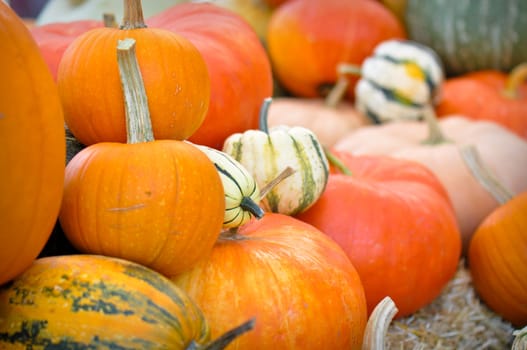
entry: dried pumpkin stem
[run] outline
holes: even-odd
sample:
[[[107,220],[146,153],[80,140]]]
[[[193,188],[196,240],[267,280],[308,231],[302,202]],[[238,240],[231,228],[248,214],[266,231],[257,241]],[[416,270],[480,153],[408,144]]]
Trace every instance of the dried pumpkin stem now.
[[[120,76],[124,97],[127,134],[127,143],[131,144],[136,143],[152,141],[154,140],[152,127],[145,88],[135,53],[135,40],[129,38],[118,41],[117,50],[117,58]]]
[[[503,186],[493,173],[486,165],[481,158],[477,148],[473,145],[462,145],[459,150],[462,158],[464,162],[469,169],[471,173],[478,182],[502,205],[504,204],[513,198],[513,194]]]
[[[341,64],[337,66],[337,74],[338,78],[336,83],[325,98],[325,105],[334,109],[343,98],[349,86],[349,80],[348,75],[361,76],[361,71],[360,67],[355,65],[349,64]]]
[[[272,97],[269,97],[265,98],[259,111],[259,130],[264,131],[262,132],[268,133],[268,112],[272,101]]]
[[[518,65],[512,69],[508,76],[505,84],[505,88],[503,92],[504,95],[512,99],[518,98],[518,92],[519,88],[523,82],[527,79],[527,62]]]
[[[391,322],[398,311],[393,300],[389,297],[386,297],[379,302],[372,312],[366,326],[362,347],[362,350],[381,350],[385,349],[385,340],[388,329]]]
[[[120,29],[126,30],[143,28],[147,27],[144,21],[143,12],[142,7],[141,0],[124,0],[124,11],[123,20]]]
[[[527,326],[519,330],[515,330],[513,333],[514,339],[511,350],[523,350],[527,349]]]
[[[260,197],[261,199],[265,198],[268,193],[279,183],[288,177],[292,175],[295,171],[294,169],[288,166],[281,172],[272,180],[263,187],[262,188],[260,192]]]
[[[115,16],[113,13],[104,13],[103,16],[103,21],[104,27],[111,28],[117,28],[118,26]]]
[[[241,335],[253,329],[255,324],[255,319],[253,318],[237,327],[225,333],[215,340],[208,344],[201,346],[193,342],[184,350],[220,350],[225,348],[233,341]]]
[[[431,105],[430,105],[425,108],[423,115],[426,123],[428,127],[428,137],[421,142],[424,144],[429,144],[434,145],[439,144],[444,142],[448,142],[447,138],[444,135],[442,131],[438,122],[437,117],[433,108]]]

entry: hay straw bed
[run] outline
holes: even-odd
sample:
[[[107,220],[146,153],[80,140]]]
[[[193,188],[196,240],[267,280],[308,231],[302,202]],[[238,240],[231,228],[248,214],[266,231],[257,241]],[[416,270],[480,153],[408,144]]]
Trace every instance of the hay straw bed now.
[[[442,294],[429,305],[409,317],[393,320],[386,336],[386,343],[387,349],[408,349],[412,350],[439,349],[494,349],[498,350],[511,348],[514,338],[515,327],[506,322],[484,305],[475,292],[471,282],[470,273],[461,261],[455,276],[446,287]]]

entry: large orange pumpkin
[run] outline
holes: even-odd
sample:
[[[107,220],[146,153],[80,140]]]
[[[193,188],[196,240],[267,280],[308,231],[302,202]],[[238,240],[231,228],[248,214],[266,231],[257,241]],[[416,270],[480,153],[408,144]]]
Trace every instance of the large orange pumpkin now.
[[[28,267],[37,256],[49,237],[57,218],[61,201],[65,161],[65,148],[64,121],[58,93],[52,77],[35,43],[23,22],[4,2],[0,2],[0,167],[0,284],[11,279]]]
[[[439,117],[458,114],[477,120],[485,120],[492,121],[504,126],[522,138],[527,139],[527,85],[524,81],[527,76],[527,63],[519,66],[509,74],[496,70],[490,70],[478,71],[447,79],[443,85],[440,102],[435,109]]]
[[[122,96],[115,53],[115,46],[118,40],[127,37],[134,38],[137,42],[137,58],[139,62],[145,86],[155,137],[159,139],[186,139],[196,131],[203,121],[207,112],[210,98],[210,81],[206,63],[198,50],[188,39],[167,30],[145,27],[139,0],[125,0],[125,14],[120,28],[95,28],[76,38],[65,51],[59,64],[57,82],[64,110],[66,123],[73,134],[80,142],[86,145],[104,141],[126,142],[126,134],[124,101]]]
[[[363,286],[355,269],[342,249],[333,241],[312,226],[286,215],[273,213],[268,213],[259,220],[254,219],[240,228],[237,234],[219,238],[210,256],[187,272],[172,278],[179,287],[186,291],[202,310],[210,325],[213,337],[225,331],[228,325],[254,317],[256,321],[255,328],[232,344],[231,349],[306,349],[360,349],[367,318]]]
[[[230,134],[258,128],[258,115],[263,99],[273,94],[273,80],[270,62],[266,51],[255,32],[244,19],[230,10],[208,3],[184,3],[170,8],[146,20],[152,26],[166,29],[183,35],[197,47],[205,60],[210,76],[211,90],[209,109],[202,124],[189,140],[195,143],[221,149],[224,141]]]
[[[140,263],[164,274],[177,274],[187,269],[210,252],[221,230],[224,215],[225,203],[223,186],[215,166],[204,153],[190,143],[176,140],[154,140],[152,133],[144,92],[129,82],[141,82],[138,66],[129,62],[133,59],[123,53],[119,57],[119,66],[122,72],[127,118],[128,143],[98,143],[87,147],[75,155],[66,166],[64,195],[60,216],[60,223],[66,235],[75,247],[83,252],[118,257]]]
[[[290,0],[275,9],[268,26],[267,40],[269,54],[277,78],[291,94],[303,97],[311,97],[324,96],[328,89],[337,79],[337,65],[343,63],[360,65],[366,57],[372,54],[376,45],[385,40],[398,38],[402,39],[407,37],[403,27],[394,14],[379,2],[368,0]],[[351,96],[358,78],[351,78],[348,91]]]
[[[349,153],[335,151],[334,155],[352,175],[340,174],[336,169],[330,174],[326,190],[315,204],[296,217],[316,227],[336,241],[348,255],[359,274],[364,287],[369,313],[386,296],[392,298],[399,310],[397,317],[407,316],[428,304],[437,297],[456,272],[461,250],[461,238],[454,214],[443,186],[430,170],[416,162],[381,156],[353,156]]]

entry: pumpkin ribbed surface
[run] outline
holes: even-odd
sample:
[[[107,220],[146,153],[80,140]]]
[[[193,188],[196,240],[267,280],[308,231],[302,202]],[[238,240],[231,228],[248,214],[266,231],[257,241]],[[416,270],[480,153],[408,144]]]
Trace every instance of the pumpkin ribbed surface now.
[[[123,260],[93,255],[73,255],[69,256],[40,258],[15,281],[0,291],[0,349],[28,349],[32,348],[63,349],[185,349],[192,340],[201,343],[208,340],[210,335],[208,326],[201,312],[189,297],[172,283],[161,275],[140,265]]]

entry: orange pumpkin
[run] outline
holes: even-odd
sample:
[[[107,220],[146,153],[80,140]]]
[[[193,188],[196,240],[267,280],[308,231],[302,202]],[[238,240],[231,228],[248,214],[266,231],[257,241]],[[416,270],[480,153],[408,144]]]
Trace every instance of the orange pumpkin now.
[[[208,110],[210,95],[210,80],[206,64],[200,52],[188,39],[167,30],[145,27],[139,0],[125,0],[125,13],[121,28],[98,28],[90,30],[75,39],[64,53],[59,64],[57,82],[65,114],[66,123],[73,134],[80,142],[86,145],[104,141],[119,142],[126,142],[126,132],[124,108],[115,53],[115,46],[118,40],[127,37],[134,38],[137,42],[137,58],[139,62],[145,86],[155,137],[159,139],[186,139],[194,133],[202,123]]]
[[[338,161],[349,174],[341,173],[339,168],[334,168],[330,175],[325,191],[315,204],[296,217],[313,225],[337,242],[348,255],[359,274],[364,287],[369,313],[386,296],[391,297],[399,309],[397,317],[408,316],[433,301],[439,294],[456,272],[461,250],[461,238],[452,207],[444,187],[429,169],[416,162],[383,156],[354,156],[347,152],[336,152],[328,153],[331,162]]]
[[[486,121],[475,121],[465,117],[452,115],[447,118],[440,119],[438,123],[432,122],[428,124],[423,122],[394,122],[381,125],[367,126],[347,135],[337,142],[334,147],[339,150],[345,150],[357,155],[362,154],[383,154],[395,157],[417,161],[428,167],[440,180],[447,190],[455,209],[457,219],[463,238],[464,252],[473,233],[482,220],[499,205],[496,201],[479,183],[471,174],[460,155],[459,146],[469,144],[476,146],[486,164],[492,169],[503,184],[516,194],[527,190],[527,142],[498,124]]]
[[[64,232],[73,245],[82,252],[118,257],[140,263],[162,273],[171,275],[182,272],[210,252],[221,230],[225,207],[223,186],[215,166],[204,153],[186,141],[153,139],[145,95],[140,90],[141,84],[135,86],[130,82],[142,82],[139,70],[127,52],[119,50],[119,66],[122,74],[127,116],[128,143],[98,143],[85,148],[74,156],[67,165],[63,201],[59,219]],[[134,43],[132,38],[122,43]]]
[[[259,220],[254,219],[240,228],[236,235],[220,237],[209,257],[201,261],[190,270],[171,279],[194,299],[209,322],[213,337],[225,331],[228,325],[254,317],[256,321],[255,329],[233,342],[232,349],[360,349],[367,318],[363,286],[355,269],[340,247],[316,228],[284,214],[268,213]]]
[[[504,126],[522,138],[527,139],[527,83],[524,82],[527,77],[527,63],[519,66],[508,74],[497,70],[478,71],[447,79],[443,85],[440,102],[435,109],[439,117],[444,117],[455,114],[462,114],[471,119],[492,121]]]
[[[527,326],[527,274],[523,272],[527,267],[527,191],[513,196],[494,176],[473,150],[467,148],[462,151],[476,177],[489,191],[496,199],[501,204],[487,216],[478,227],[471,240],[468,251],[468,262],[474,288],[483,301],[494,311],[517,327]]]
[[[65,144],[64,121],[57,88],[36,44],[24,23],[4,2],[0,2],[0,115],[0,279],[0,285],[19,274],[30,265],[42,249],[50,235],[58,215],[62,194],[65,160]]]
[[[337,65],[344,63],[360,65],[366,57],[372,54],[375,46],[385,40],[406,37],[405,30],[394,14],[377,1],[365,0],[290,0],[278,7],[272,15],[268,27],[267,39],[269,55],[277,78],[292,95],[303,97],[325,96],[329,87],[337,81]],[[347,95],[352,96],[357,78],[351,78]]]

